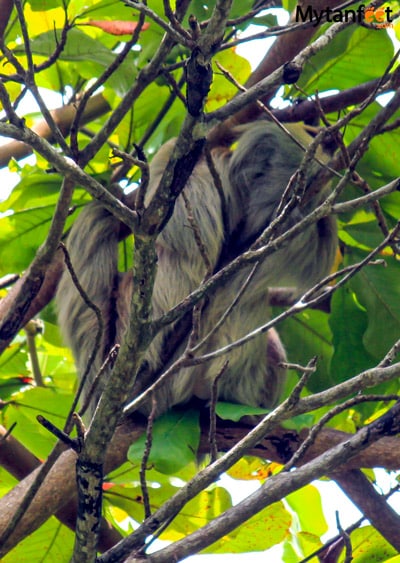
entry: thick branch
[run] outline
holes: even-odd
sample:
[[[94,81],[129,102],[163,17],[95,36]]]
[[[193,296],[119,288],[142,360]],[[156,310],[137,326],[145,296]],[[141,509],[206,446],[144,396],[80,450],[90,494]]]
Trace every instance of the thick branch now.
[[[8,330],[6,334],[0,337],[0,351],[3,351],[9,344],[16,334],[29,320],[46,306],[53,297],[63,269],[63,256],[61,251],[57,251],[52,260],[48,263],[43,264],[40,272],[40,276],[42,280],[40,287],[35,295],[37,285],[33,284],[32,291],[29,295],[31,298],[26,310],[20,308],[19,302],[20,296],[26,295],[31,269],[22,276],[8,293],[0,302],[0,319],[9,318],[12,330]]]
[[[125,373],[135,374],[148,345],[151,328],[147,321],[151,315],[152,290],[155,276],[156,258],[154,236],[171,216],[174,202],[185,185],[196,163],[192,156],[199,157],[198,145],[202,146],[203,140],[198,141],[196,137],[196,125],[202,121],[202,110],[212,77],[210,62],[213,50],[222,38],[232,0],[218,0],[208,27],[199,40],[199,47],[194,49],[190,60],[193,64],[191,71],[187,70],[196,84],[203,79],[205,84],[192,107],[188,103],[188,113],[185,120],[173,154],[177,161],[170,160],[163,178],[171,171],[173,182],[161,182],[155,196],[145,211],[135,234],[135,258],[133,268],[133,290],[129,326],[114,367],[109,376],[107,385],[101,397],[85,438],[84,444],[77,461],[77,473],[79,492],[79,505],[76,540],[73,558],[74,563],[94,561],[96,557],[97,525],[101,511],[102,470],[105,456],[105,445],[111,440],[125,404],[135,384],[134,376],[127,382]],[[150,81],[157,71],[157,61],[161,62],[168,49],[169,41],[163,40],[164,48],[160,47],[158,53],[147,67],[146,75]],[[186,175],[180,171],[182,160],[187,161]],[[188,80],[188,99],[193,88]],[[135,87],[140,88],[144,85],[138,80]],[[86,156],[96,149],[95,143],[89,151]],[[152,217],[155,205],[157,209],[156,218]]]
[[[308,436],[308,430],[304,429],[299,433],[281,428],[277,428],[274,432],[269,434],[246,453],[250,455],[279,463],[286,463],[288,457],[294,454],[298,448]],[[400,462],[396,450],[391,450],[399,440],[395,438],[382,438],[363,452],[346,462],[345,469],[361,468],[373,468],[379,466],[389,470],[395,470],[400,468]],[[299,465],[310,461],[332,447],[336,446],[349,438],[350,434],[326,427],[316,438],[312,445],[306,452]],[[217,426],[216,441],[220,452],[228,451],[248,434],[249,428],[239,423],[235,424],[219,421]],[[200,453],[205,453],[209,452],[208,432],[203,428],[199,449]]]
[[[15,531],[4,546],[1,546],[0,557],[8,551],[45,522],[50,516],[65,506],[67,502],[76,502],[76,490],[75,471],[76,453],[69,449],[61,455],[45,480]],[[126,460],[126,452],[132,441],[136,440],[144,430],[144,426],[134,428],[125,426],[119,428],[109,448],[106,460],[106,472],[112,471]],[[36,477],[38,468],[12,489],[0,502],[0,535],[6,527],[24,495]]]
[[[400,552],[400,537],[399,533],[400,527],[400,516],[390,506],[384,497],[377,492],[369,480],[361,471],[355,469],[350,471],[342,471],[333,474],[334,479],[362,513],[387,541]]]
[[[350,458],[364,449],[381,436],[397,434],[399,430],[400,403],[396,403],[391,410],[378,420],[363,428],[343,444],[337,445],[320,456],[291,472],[282,472],[267,479],[263,486],[237,505],[229,509],[198,530],[181,540],[147,557],[151,563],[161,563],[173,560],[180,560],[205,548],[229,533],[262,509],[281,499],[315,479],[320,477],[346,462]],[[140,544],[135,545],[134,538],[135,532],[106,554],[99,558],[100,563],[111,563],[115,557],[127,555],[136,548],[143,549]],[[133,557],[127,560],[133,561],[136,553],[132,553]]]
[[[59,242],[60,242],[66,220],[68,216],[68,211],[73,192],[74,184],[70,178],[64,178],[60,195],[46,240],[39,248],[27,274],[15,288],[11,299],[12,307],[4,310],[4,314],[1,318],[0,329],[0,349],[3,349],[6,342],[15,335],[16,331],[22,326],[22,321],[33,299],[39,292],[44,280],[46,271],[50,266],[55,258]]]
[[[19,480],[26,478],[32,472],[40,466],[40,460],[35,456],[11,435],[6,436],[7,432],[5,428],[0,427],[0,465],[12,475]],[[122,536],[102,518],[99,539],[99,551],[104,552],[120,540]],[[66,504],[59,509],[55,511],[55,516],[65,525],[74,531],[76,520],[76,498],[66,500]],[[71,480],[73,476],[71,473]]]
[[[7,166],[11,158],[18,160],[30,155],[33,151],[32,146],[16,140],[14,140],[0,147],[0,168]],[[110,111],[110,107],[104,98],[101,94],[97,94],[88,101],[80,121],[80,126],[83,126],[104,114]],[[75,104],[70,104],[51,111],[50,112],[54,121],[64,136],[68,135],[76,113],[76,109]],[[53,143],[53,134],[49,126],[45,120],[41,120],[31,128],[39,136]]]
[[[68,449],[58,460],[14,533],[9,539],[6,546],[0,552],[1,557],[24,538],[42,525],[50,516],[63,508],[67,500],[74,502],[75,497],[75,468],[76,454]],[[267,436],[246,453],[283,464],[287,455],[294,453],[306,437],[308,431],[303,431],[299,435],[292,431],[277,428],[273,433]],[[340,467],[348,469],[363,467],[370,468],[380,466],[390,470],[400,469],[399,460],[397,453],[399,449],[399,438],[384,437]],[[106,459],[106,471],[109,472],[125,462],[128,448],[145,430],[145,424],[127,422],[118,428],[110,446]],[[36,470],[0,500],[0,533],[4,529],[33,480]],[[309,461],[331,448],[348,439],[351,435],[328,428],[321,432],[302,460],[302,464]],[[248,433],[249,426],[238,424],[229,424],[219,421],[216,437],[219,451],[227,451]],[[199,452],[204,454],[209,452],[208,429],[203,427]],[[0,446],[0,462],[11,470],[12,461],[7,457],[11,450],[7,449],[7,455],[2,455],[3,450]]]
[[[302,28],[287,34],[280,35],[275,41],[266,54],[263,60],[250,76],[246,84],[247,89],[253,86],[271,74],[284,64],[290,61],[306,47],[318,28],[319,27],[310,27],[308,28]],[[226,142],[226,137],[235,125],[247,123],[256,119],[260,116],[261,111],[255,102],[248,105],[219,125],[214,128],[210,133],[208,139],[211,144],[217,146]],[[341,3],[340,0],[314,0],[310,2],[299,2],[299,5],[303,6],[307,5],[318,11],[329,7],[333,8]],[[267,95],[260,98],[263,103],[267,104],[276,92],[274,91]],[[295,11],[291,16],[291,22],[295,22]]]
[[[13,0],[0,0],[0,38],[3,38],[5,30],[7,26],[9,19],[11,15],[14,4]]]
[[[297,104],[294,104],[286,108],[274,110],[272,113],[279,121],[286,122],[292,122],[311,121],[320,116],[320,108],[325,113],[339,112],[347,107],[360,104],[365,100],[375,91],[380,84],[381,79],[379,78],[353,87],[319,99],[317,103],[315,100],[304,100]],[[377,95],[396,88],[391,83],[390,88],[384,84],[379,89]]]

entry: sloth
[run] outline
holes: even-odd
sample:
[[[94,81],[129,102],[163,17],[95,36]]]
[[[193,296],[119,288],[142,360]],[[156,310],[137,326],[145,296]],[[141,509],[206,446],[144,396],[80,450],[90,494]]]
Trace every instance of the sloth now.
[[[182,194],[178,197],[171,217],[155,242],[158,260],[152,300],[152,318],[158,318],[179,303],[198,287],[207,272],[205,253],[213,274],[253,244],[275,217],[288,183],[302,161],[305,152],[276,124],[260,120],[237,128],[237,140],[231,148],[214,148],[211,153],[223,193],[215,187],[216,174],[211,172],[204,156],[197,163],[184,189],[202,245],[203,252],[188,221],[188,209]],[[273,287],[293,287],[296,295],[300,295],[329,273],[333,263],[337,246],[336,223],[333,217],[325,217],[309,225],[259,262],[235,305],[231,306],[254,265],[250,265],[237,271],[206,297],[199,320],[199,339],[204,341],[198,353],[209,353],[237,340],[269,321],[268,288]],[[85,385],[83,393],[93,412],[107,377],[106,369],[94,393],[91,389],[93,381],[112,346],[121,342],[127,326],[132,288],[132,279],[129,273],[119,274],[117,264],[121,223],[96,200],[87,205],[76,220],[68,237],[67,247],[76,274],[88,296],[101,310],[105,324],[103,338]],[[279,400],[285,380],[285,351],[276,329],[271,329],[222,356],[201,364],[183,368],[154,392],[156,416],[175,406],[195,397],[209,401],[214,380],[218,376],[217,393],[220,400],[271,409]],[[69,273],[65,271],[60,282],[56,299],[61,330],[76,359],[78,374],[83,374],[95,343],[97,319],[78,293]],[[138,374],[132,399],[154,381],[185,347],[188,331],[179,340],[173,338],[179,328],[179,320],[158,333],[150,345]],[[321,203],[329,192],[329,184],[302,205],[294,206],[276,228],[279,235],[295,224]],[[146,204],[150,201],[156,190],[173,149],[175,139],[162,146],[151,162]],[[301,125],[291,126],[305,146],[312,140]],[[306,176],[306,183],[310,181],[321,165],[314,162]],[[139,409],[147,416],[152,408],[150,399]]]

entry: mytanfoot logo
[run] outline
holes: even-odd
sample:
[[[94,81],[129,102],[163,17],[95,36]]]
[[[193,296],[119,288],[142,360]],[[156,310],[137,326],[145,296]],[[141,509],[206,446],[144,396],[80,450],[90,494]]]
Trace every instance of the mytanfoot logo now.
[[[360,23],[364,22],[372,25],[377,28],[393,27],[391,15],[393,11],[390,7],[380,7],[376,8],[368,6],[361,5],[356,9],[333,9],[329,7],[321,10],[316,10],[310,5],[304,8],[297,5],[296,12],[296,22],[313,22],[314,26],[324,22],[349,22]]]

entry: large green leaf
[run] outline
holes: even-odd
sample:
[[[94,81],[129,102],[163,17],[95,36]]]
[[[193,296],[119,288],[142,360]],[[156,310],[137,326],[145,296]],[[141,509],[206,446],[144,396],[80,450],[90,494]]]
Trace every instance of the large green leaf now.
[[[54,212],[54,205],[49,205],[15,213],[0,219],[0,251],[1,259],[0,270],[1,274],[6,274],[12,272],[18,272],[26,268],[35,256],[38,246],[45,240]]]
[[[29,0],[29,4],[32,9],[32,11],[44,11],[44,12],[61,7],[62,5],[62,1],[60,0]]]
[[[200,431],[198,421],[198,412],[193,410],[174,409],[158,419],[154,423],[152,435],[152,444],[148,463],[153,465],[158,471],[168,474],[172,474],[195,459],[198,447],[200,436]],[[128,459],[134,463],[138,463],[142,459],[145,448],[145,437],[143,436],[130,446],[128,453]]]
[[[377,265],[366,267],[351,280],[350,286],[355,293],[360,304],[365,308],[368,318],[368,323],[362,341],[366,350],[378,360],[382,358],[393,344],[398,340],[400,332],[400,263],[391,256],[385,257],[386,267]],[[354,249],[348,257],[348,262],[357,262],[366,256],[361,251]]]
[[[91,37],[80,29],[76,28],[72,28],[68,33],[66,44],[59,57],[58,61],[70,64],[69,68],[88,80],[100,74],[114,62],[116,55],[98,40]],[[136,73],[132,54],[118,67],[116,71],[108,80],[109,85],[122,95],[130,88],[134,79]],[[34,38],[31,42],[32,54],[47,58],[56,50],[57,42],[61,39],[56,37],[54,31],[48,31]],[[71,79],[70,84],[74,83]]]
[[[374,366],[376,362],[363,345],[363,337],[367,328],[368,322],[368,316],[364,308],[357,302],[356,297],[349,287],[343,287],[334,294],[331,303],[332,310],[329,322],[333,336],[334,353],[331,364],[331,372],[336,382],[340,382],[358,374],[366,369]]]
[[[221,52],[215,57],[213,71],[214,72],[212,85],[207,99],[206,110],[210,112],[224,105],[237,94],[237,87],[227,80],[216,65],[216,61],[235,78],[240,83],[245,83],[249,76],[251,71],[250,63],[244,58],[240,56],[232,49]]]
[[[78,28],[72,28],[68,33],[67,43],[60,56],[60,60],[74,62],[84,63],[90,61],[99,65],[99,68],[109,66],[114,60],[115,56],[110,49],[108,49],[100,43]],[[31,43],[31,46],[33,54],[40,55],[47,58],[53,53],[59,40],[54,32],[46,32],[34,38]],[[25,53],[22,49],[20,53]]]
[[[277,502],[259,512],[235,530],[231,532],[205,550],[204,553],[245,553],[255,551],[264,551],[282,542],[288,535],[292,521],[292,517],[285,507],[283,502]]]
[[[10,552],[2,559],[2,563],[14,563],[18,561],[21,563],[36,563],[40,561],[48,563],[68,563],[71,559],[74,542],[74,536],[73,532],[59,522],[55,517],[52,517]]]
[[[104,487],[104,499],[108,508],[115,507],[124,512],[123,519],[128,516],[137,522],[141,522],[144,518],[144,509],[143,492],[138,483],[118,485],[113,483],[106,483]],[[159,508],[167,500],[177,492],[177,488],[165,482],[161,488],[157,482],[152,481],[150,476],[146,473],[146,478],[147,488],[150,499],[152,510]]]
[[[286,319],[278,328],[281,337],[286,348],[289,362],[305,365],[316,355],[318,360],[317,369],[308,382],[308,388],[314,392],[324,389],[333,383],[334,374],[330,374],[330,362],[333,351],[331,343],[332,336],[328,322],[329,318],[327,314],[316,310],[307,310],[294,317]]]
[[[372,526],[366,526],[355,530],[351,534],[352,556],[354,561],[358,563],[386,563],[390,557],[392,557],[398,553]],[[338,561],[341,563],[345,560],[345,553],[342,553]]]
[[[55,442],[55,438],[51,433],[38,423],[36,419],[37,415],[40,414],[49,419],[58,427],[62,428],[73,398],[71,394],[67,391],[60,393],[54,388],[32,387],[14,394],[10,403],[1,413],[2,423],[5,427],[10,428],[12,424],[16,424],[13,435],[41,459],[45,459]]]
[[[286,497],[286,501],[292,510],[296,513],[299,525],[301,530],[306,531],[315,535],[320,536],[327,532],[328,528],[323,512],[320,493],[318,489],[312,485],[308,485],[292,493]]]
[[[266,409],[233,403],[225,402],[217,402],[216,407],[216,414],[222,419],[226,420],[239,421],[242,417],[247,416],[255,415],[262,416],[268,413],[271,409]]]
[[[393,55],[393,45],[385,29],[380,31],[367,29],[363,27],[350,26],[339,34],[321,51],[311,58],[304,70],[298,83],[301,89],[312,94],[316,91],[322,92],[326,90],[348,88],[355,85],[382,76]],[[322,27],[321,34],[326,29]]]
[[[39,172],[33,172],[28,176],[23,177],[16,187],[13,190],[8,198],[0,204],[0,212],[5,212],[11,210],[15,212],[38,207],[42,207],[48,205],[55,205],[61,184],[61,178],[55,174],[46,174],[43,171]]]
[[[357,170],[373,188],[378,187],[392,180],[400,175],[400,165],[397,148],[400,142],[400,131],[396,129],[376,136],[369,142],[369,149],[357,165]],[[375,101],[365,109],[347,125],[343,132],[345,143],[350,144],[382,109],[382,105]],[[400,112],[396,111],[391,121],[398,119],[400,116]],[[386,197],[381,201],[385,202],[388,198]],[[360,190],[358,195],[362,195]]]
[[[0,380],[2,381],[9,377],[23,376],[28,374],[27,361],[28,359],[27,352],[22,343],[16,341],[6,349],[1,356],[0,361]]]
[[[12,477],[11,474],[2,467],[0,467],[0,495],[1,499],[5,494],[7,494],[11,488],[15,486],[18,482],[17,478]]]
[[[373,214],[363,210],[355,212],[349,221],[341,225],[339,229],[339,239],[349,246],[354,246],[364,250],[371,250],[381,243],[382,239],[382,232],[378,225],[376,218]]]
[[[230,494],[221,487],[213,487],[204,491],[188,502],[166,530],[165,529],[159,538],[168,541],[174,541],[185,537],[213,519],[231,506]],[[140,523],[144,517],[143,492],[138,485],[133,486],[107,485],[105,491],[106,512],[115,520],[121,522],[128,517]],[[159,508],[177,492],[178,488],[170,484],[165,484],[161,487],[153,483],[150,478],[146,482],[152,510]],[[117,513],[116,509],[123,512]]]

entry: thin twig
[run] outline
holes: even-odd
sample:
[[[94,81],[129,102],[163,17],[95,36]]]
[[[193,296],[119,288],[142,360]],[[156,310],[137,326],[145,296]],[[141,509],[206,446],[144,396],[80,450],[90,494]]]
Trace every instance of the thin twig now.
[[[368,402],[382,402],[397,401],[400,397],[397,395],[358,395],[350,399],[339,405],[337,405],[331,409],[319,419],[317,423],[311,428],[307,437],[283,469],[285,471],[291,470],[305,454],[308,449],[313,445],[318,434],[322,429],[332,418],[356,405]]]
[[[117,55],[112,63],[83,94],[79,101],[73,121],[70,128],[71,150],[73,155],[78,158],[79,154],[78,139],[77,137],[81,119],[90,98],[112,75],[121,65],[125,59],[131,52],[132,46],[136,44],[139,38],[144,22],[144,15],[140,14],[138,22],[130,40],[126,42],[122,50]]]
[[[74,285],[87,307],[93,311],[97,320],[97,330],[94,342],[93,349],[90,354],[84,371],[80,380],[79,386],[74,398],[71,408],[71,415],[75,410],[86,383],[86,381],[91,370],[101,344],[104,332],[104,322],[102,312],[98,306],[93,303],[81,285],[79,280],[76,274],[67,249],[62,242],[59,246],[64,254],[65,263]]]
[[[37,415],[36,419],[40,424],[50,432],[57,438],[66,445],[71,448],[79,454],[79,446],[76,440],[72,438],[67,434],[56,426],[50,421],[41,415]]]
[[[342,540],[345,547],[345,555],[344,562],[342,563],[349,563],[353,560],[352,551],[352,547],[349,534],[346,531],[342,526],[340,522],[340,518],[339,513],[338,511],[335,511],[336,523],[339,534]]]
[[[210,425],[208,436],[209,443],[210,447],[210,463],[213,463],[217,459],[218,453],[218,445],[216,439],[216,431],[217,421],[216,410],[216,406],[218,399],[218,385],[220,379],[228,368],[229,364],[227,359],[212,382],[211,391],[211,395],[209,411],[210,415],[209,417]]]
[[[151,509],[150,500],[146,477],[147,466],[152,446],[153,432],[153,425],[157,409],[157,405],[154,393],[152,396],[152,406],[150,414],[148,418],[146,430],[146,436],[144,453],[141,461],[139,474],[140,476],[140,483],[143,497],[144,517],[147,518],[151,516]]]

